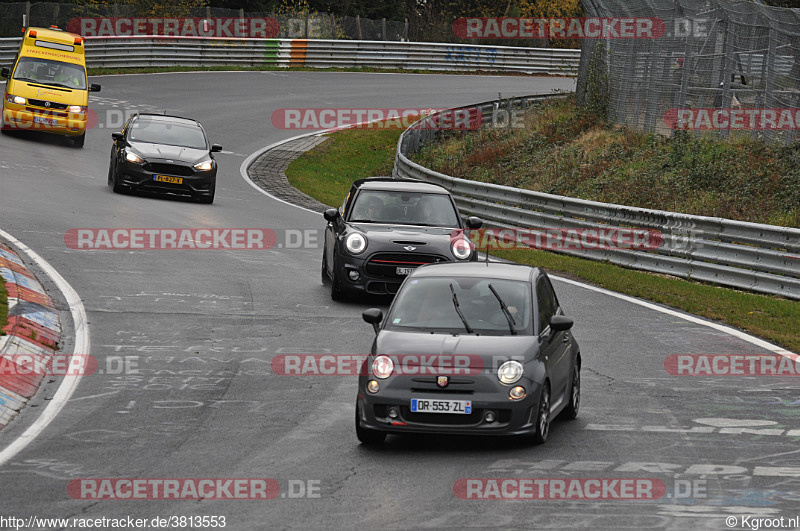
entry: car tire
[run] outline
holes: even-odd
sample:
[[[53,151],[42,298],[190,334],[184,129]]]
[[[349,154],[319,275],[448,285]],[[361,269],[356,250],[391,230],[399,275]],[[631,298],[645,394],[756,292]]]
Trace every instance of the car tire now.
[[[210,186],[209,190],[209,194],[206,196],[202,196],[199,198],[199,202],[203,204],[212,204],[214,200],[215,194],[215,184]]]
[[[549,434],[550,424],[549,416],[550,412],[550,395],[549,384],[545,383],[543,387],[537,412],[536,425],[536,430],[532,438],[534,444],[541,444],[545,443]]]
[[[331,268],[330,281],[330,291],[331,299],[335,301],[341,301],[345,298],[344,294],[339,285],[337,278],[336,270],[335,253],[334,254],[333,263],[333,267]]]
[[[355,424],[357,439],[363,444],[369,446],[377,445],[383,443],[386,437],[386,432],[379,431],[365,428],[362,428],[360,424],[358,405],[356,405],[355,412]]]
[[[570,399],[561,416],[565,419],[574,419],[577,417],[580,405],[580,366],[576,363],[574,368],[570,390]]]
[[[330,281],[327,270],[327,263],[326,256],[327,252],[325,248],[323,250],[321,270],[321,282],[323,286],[327,285]]]
[[[126,193],[126,189],[117,181],[119,181],[117,173],[116,168],[112,169],[111,166],[109,170],[110,183],[112,187],[114,193],[122,194]]]
[[[85,140],[85,133],[84,133],[79,136],[73,137],[72,141],[74,146],[78,148],[82,148],[84,146]]]

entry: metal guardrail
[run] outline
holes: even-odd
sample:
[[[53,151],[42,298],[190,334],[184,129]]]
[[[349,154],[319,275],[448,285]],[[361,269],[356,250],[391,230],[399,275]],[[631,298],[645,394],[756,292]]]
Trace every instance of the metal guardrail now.
[[[562,253],[608,262],[626,267],[702,281],[735,288],[800,300],[800,255],[800,240],[800,229],[790,228],[602,203],[456,178],[433,171],[411,161],[408,157],[426,143],[434,141],[438,132],[435,127],[429,127],[426,121],[435,120],[440,111],[414,124],[403,133],[398,142],[393,175],[398,178],[413,178],[441,185],[455,195],[458,207],[467,214],[481,217],[488,228],[519,228],[539,230],[576,228],[581,229],[637,228],[659,230],[664,242],[659,248],[644,251],[618,248],[602,249],[558,249]],[[471,105],[451,110],[480,109],[484,125],[496,121],[500,110],[524,109],[542,99],[558,95],[536,95]]]
[[[223,66],[307,66],[317,68],[347,67],[399,68],[438,71],[478,71],[533,73],[566,75],[574,75],[577,71],[580,59],[580,50],[527,48],[386,41],[373,41],[282,39],[238,39],[151,36],[86,38],[87,67],[116,67]],[[20,43],[20,38],[0,39],[0,64],[6,65],[13,60]]]

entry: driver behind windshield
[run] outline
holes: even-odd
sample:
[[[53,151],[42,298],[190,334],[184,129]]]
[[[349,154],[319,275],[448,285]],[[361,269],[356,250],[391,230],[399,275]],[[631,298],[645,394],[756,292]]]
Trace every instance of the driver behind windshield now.
[[[362,198],[356,205],[353,217],[354,221],[376,221],[381,219],[384,204],[380,198],[368,195]]]

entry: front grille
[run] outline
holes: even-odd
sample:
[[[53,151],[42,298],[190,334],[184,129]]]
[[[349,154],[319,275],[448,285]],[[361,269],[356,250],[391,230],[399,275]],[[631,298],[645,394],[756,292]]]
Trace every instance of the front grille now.
[[[26,107],[27,111],[35,113],[40,116],[53,118],[54,117],[67,117],[69,113],[63,112],[59,112],[51,110],[46,110],[30,107]]]
[[[373,277],[388,279],[402,279],[406,275],[397,275],[397,267],[410,268],[415,268],[421,265],[433,263],[445,262],[449,261],[447,258],[439,255],[419,253],[375,253],[369,260],[366,266],[366,270],[367,274]]]
[[[41,107],[54,110],[66,110],[68,106],[67,104],[58,103],[54,102],[49,102],[44,100],[32,99],[28,99],[29,104],[34,106]]]
[[[409,422],[424,424],[453,425],[474,425],[480,423],[483,417],[483,410],[476,410],[474,408],[472,413],[467,415],[459,414],[437,413],[419,413],[411,412],[410,407],[405,406],[401,406],[400,410],[403,419]]]
[[[193,175],[193,171],[191,167],[178,165],[162,163],[147,163],[143,166],[146,171],[161,174],[180,176],[189,176]]]
[[[412,413],[409,406],[400,406],[401,421],[424,424],[453,425],[475,425],[481,422],[485,413],[486,409],[474,409],[470,415],[450,414],[428,413]],[[495,409],[496,419],[493,425],[502,425],[511,422],[512,410],[508,409]],[[389,421],[388,412],[388,406],[384,404],[375,404],[373,410],[375,417],[380,421]]]

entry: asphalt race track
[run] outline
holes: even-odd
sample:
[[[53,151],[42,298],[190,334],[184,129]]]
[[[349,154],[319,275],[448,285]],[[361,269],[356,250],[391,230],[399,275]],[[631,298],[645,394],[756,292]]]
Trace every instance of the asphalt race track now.
[[[582,409],[576,421],[554,421],[548,443],[537,447],[511,440],[452,437],[389,437],[382,449],[360,447],[352,427],[357,377],[276,375],[269,363],[276,354],[367,354],[374,332],[361,319],[361,310],[384,301],[334,303],[320,281],[320,246],[263,250],[76,250],[65,246],[64,233],[72,228],[269,228],[282,243],[286,231],[322,230],[323,217],[258,194],[239,174],[244,158],[265,146],[304,132],[275,129],[269,118],[277,108],[388,108],[457,106],[511,96],[573,88],[573,79],[297,72],[245,72],[116,76],[93,79],[104,87],[90,104],[101,118],[129,110],[165,110],[201,119],[212,142],[221,144],[216,202],[211,206],[173,199],[116,195],[106,186],[112,127],[92,128],[82,151],[46,135],[0,136],[0,227],[39,253],[77,290],[88,313],[92,350],[102,372],[86,376],[56,419],[19,453],[0,466],[0,516],[59,518],[226,516],[227,529],[470,527],[616,529],[727,529],[725,517],[797,517],[800,513],[800,448],[796,434],[800,384],[789,377],[672,377],[663,366],[671,354],[756,354],[768,351],[731,334],[571,283],[554,282],[562,304],[576,323],[574,333],[582,349]],[[280,485],[280,494],[270,500],[73,500],[66,486],[80,478],[271,478]],[[663,482],[666,491],[656,500],[461,500],[452,487],[463,478],[649,478]],[[15,440],[46,408],[62,381],[54,377],[0,436],[0,452]],[[63,296],[42,272],[38,275],[60,307],[67,337],[73,325]]]

